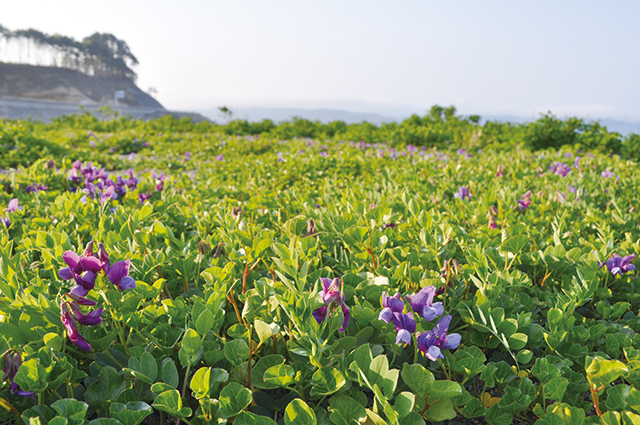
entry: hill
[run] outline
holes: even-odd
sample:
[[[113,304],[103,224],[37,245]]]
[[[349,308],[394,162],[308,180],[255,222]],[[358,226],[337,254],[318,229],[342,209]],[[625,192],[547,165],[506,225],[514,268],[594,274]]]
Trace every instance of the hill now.
[[[5,96],[32,99],[49,100],[79,103],[95,103],[103,105],[114,105],[114,91],[125,91],[125,98],[117,100],[120,104],[139,107],[164,109],[160,103],[137,87],[131,79],[123,76],[91,76],[75,70],[64,68],[35,66],[31,65],[0,63],[0,96]]]

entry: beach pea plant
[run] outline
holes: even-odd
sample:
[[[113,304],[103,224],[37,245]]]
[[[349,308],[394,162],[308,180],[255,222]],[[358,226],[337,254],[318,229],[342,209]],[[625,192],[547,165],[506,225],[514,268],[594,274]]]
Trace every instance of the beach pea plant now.
[[[19,424],[266,424],[396,424],[457,423],[624,424],[639,421],[640,281],[636,270],[640,231],[637,213],[640,170],[625,139],[585,125],[574,135],[566,123],[549,117],[531,127],[515,128],[455,116],[455,110],[437,109],[396,126],[367,127],[294,121],[277,125],[233,122],[225,126],[164,118],[147,122],[118,118],[102,123],[86,115],[66,117],[47,125],[29,121],[0,123],[0,135],[19,150],[30,140],[52,148],[23,163],[11,147],[0,160],[20,167],[6,170],[0,177],[0,363],[4,371],[0,391],[0,422]],[[626,156],[610,153],[613,146]]]

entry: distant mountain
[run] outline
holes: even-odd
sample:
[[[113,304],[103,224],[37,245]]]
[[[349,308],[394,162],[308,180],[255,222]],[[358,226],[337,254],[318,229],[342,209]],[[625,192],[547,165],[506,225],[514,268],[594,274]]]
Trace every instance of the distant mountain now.
[[[410,114],[401,115],[386,115],[375,113],[367,113],[325,108],[321,109],[286,108],[253,107],[233,108],[233,119],[240,119],[252,122],[258,122],[268,118],[276,123],[289,120],[295,117],[300,117],[308,120],[326,123],[334,121],[343,121],[348,124],[359,123],[365,121],[377,125],[393,122],[400,122],[409,117]],[[599,124],[606,126],[608,130],[618,132],[624,135],[631,133],[640,134],[640,121],[627,121],[608,119],[601,119]],[[535,121],[540,117],[527,117],[512,115],[481,115],[482,122],[495,121],[517,123],[522,124]],[[217,108],[209,108],[196,110],[211,120],[221,123],[224,119]],[[586,117],[587,122],[595,120]]]
[[[247,108],[233,108],[233,119],[240,119],[255,122],[261,121],[265,119],[269,119],[275,122],[280,122],[290,120],[294,117],[298,117],[313,121],[320,121],[324,123],[335,121],[343,121],[349,124],[353,123],[357,123],[365,121],[377,125],[384,123],[400,121],[406,117],[391,116],[387,116],[375,113],[365,113],[333,109],[313,109],[289,108],[245,107]],[[217,122],[223,121],[218,108],[210,108],[208,109],[200,109],[198,112]]]

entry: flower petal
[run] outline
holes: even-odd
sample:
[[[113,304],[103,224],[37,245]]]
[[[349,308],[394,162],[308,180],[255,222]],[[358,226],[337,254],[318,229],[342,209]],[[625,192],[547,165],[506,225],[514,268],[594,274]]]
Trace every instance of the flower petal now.
[[[70,267],[66,267],[59,270],[59,276],[64,280],[71,280],[74,276],[74,275]]]
[[[386,323],[390,323],[393,319],[393,313],[391,309],[389,308],[385,308],[380,312],[379,316],[379,320],[385,321]]]
[[[405,329],[401,329],[400,331],[399,329],[396,339],[396,344],[400,344],[402,342],[411,345],[411,333]]]
[[[461,341],[461,335],[457,333],[454,333],[446,335],[446,339],[444,343],[440,345],[441,348],[446,349],[456,349],[459,345]]]
[[[117,285],[119,289],[123,291],[128,289],[132,289],[136,287],[136,284],[135,279],[129,276],[124,276]]]
[[[75,252],[68,250],[70,251],[66,251],[63,255],[63,259],[65,262],[70,268],[75,269],[78,265],[80,261],[80,257]]]
[[[101,271],[102,267],[102,263],[101,262],[98,258],[91,256],[87,257],[84,257],[80,258],[80,263],[83,269],[83,270],[87,270],[95,272],[97,272]]]
[[[433,361],[435,361],[439,358],[444,358],[444,357],[441,352],[440,348],[434,345],[434,346],[429,347],[428,351],[425,354],[426,357]]]

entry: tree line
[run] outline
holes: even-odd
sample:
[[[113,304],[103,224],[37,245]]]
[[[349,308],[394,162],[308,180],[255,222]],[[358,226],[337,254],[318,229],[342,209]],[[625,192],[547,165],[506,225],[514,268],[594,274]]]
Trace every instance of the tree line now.
[[[34,29],[18,30],[10,30],[0,24],[0,62],[18,63],[43,66],[50,66],[74,69],[89,75],[108,75],[123,76],[135,80],[137,76],[132,67],[138,64],[138,60],[133,54],[126,42],[108,33],[95,33],[79,41],[72,38],[58,34],[50,35]]]

